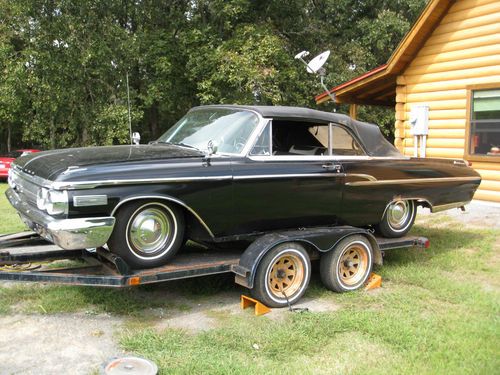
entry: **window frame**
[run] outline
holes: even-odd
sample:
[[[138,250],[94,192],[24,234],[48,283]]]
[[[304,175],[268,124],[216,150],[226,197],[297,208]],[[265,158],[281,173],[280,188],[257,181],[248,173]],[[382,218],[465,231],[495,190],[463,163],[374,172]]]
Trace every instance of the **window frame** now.
[[[333,122],[325,123],[320,125],[328,126],[328,140],[327,155],[273,155],[272,135],[273,127],[273,119],[268,119],[268,120],[256,135],[254,141],[246,156],[252,159],[275,160],[287,160],[291,159],[298,160],[317,160],[332,159],[336,160],[346,158],[350,159],[353,158],[367,158],[368,156],[363,144],[360,141],[349,129],[341,124]],[[334,127],[338,127],[345,131],[358,145],[363,153],[363,155],[349,155],[333,154],[333,131]],[[270,144],[269,148],[272,153],[269,155],[260,155],[252,154],[253,149],[257,143],[259,138],[263,133],[268,125],[270,134],[269,139]]]
[[[470,153],[471,131],[472,103],[473,105],[473,92],[478,91],[492,89],[500,89],[500,82],[494,82],[492,83],[470,85],[466,86],[466,115],[465,128],[464,151],[464,159],[471,161],[475,161],[482,162],[480,161],[493,162],[500,162],[500,156],[483,155],[473,154]]]

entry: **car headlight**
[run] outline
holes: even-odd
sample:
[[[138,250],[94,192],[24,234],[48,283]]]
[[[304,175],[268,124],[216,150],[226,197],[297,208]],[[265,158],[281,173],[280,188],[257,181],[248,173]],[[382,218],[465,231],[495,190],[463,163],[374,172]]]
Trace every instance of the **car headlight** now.
[[[8,173],[8,185],[12,188],[14,188],[14,184],[12,174],[12,168],[13,167],[9,168]]]
[[[40,188],[37,193],[37,199],[36,201],[38,209],[42,210],[46,210],[46,206],[48,191],[48,189],[42,188]]]
[[[50,215],[54,215],[65,214],[68,212],[68,196],[67,191],[49,190],[47,195],[46,206],[47,213]]]
[[[52,215],[67,214],[68,210],[68,195],[67,191],[49,190],[44,188],[40,188],[37,194],[37,207],[41,210],[47,211],[48,215]]]

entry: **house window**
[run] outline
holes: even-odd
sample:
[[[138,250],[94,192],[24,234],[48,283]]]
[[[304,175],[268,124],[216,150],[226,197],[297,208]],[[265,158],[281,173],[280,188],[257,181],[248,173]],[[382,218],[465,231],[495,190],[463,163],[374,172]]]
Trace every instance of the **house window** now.
[[[500,88],[493,88],[491,89],[484,89],[472,90],[470,93],[469,121],[468,148],[468,156],[475,157],[494,157],[500,159]]]

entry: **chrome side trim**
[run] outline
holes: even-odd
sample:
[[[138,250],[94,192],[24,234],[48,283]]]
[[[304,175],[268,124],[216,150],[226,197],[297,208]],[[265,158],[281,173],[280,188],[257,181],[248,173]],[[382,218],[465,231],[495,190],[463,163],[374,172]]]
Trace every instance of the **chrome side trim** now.
[[[370,181],[377,181],[377,180],[374,176],[366,174],[352,174],[348,173],[347,172],[346,177],[355,177],[362,178],[366,179]],[[348,182],[347,184],[349,184]]]
[[[214,235],[208,226],[203,220],[197,213],[196,211],[186,204],[180,200],[169,196],[155,195],[143,195],[141,196],[132,196],[120,201],[114,208],[110,215],[110,216],[114,217],[116,212],[119,207],[128,202],[136,200],[145,199],[159,199],[173,202],[187,209],[190,213],[194,215],[196,219],[200,222],[210,236],[213,238],[215,237]]]
[[[286,178],[309,177],[344,177],[346,174],[334,172],[336,173],[315,173],[293,174],[280,174],[258,175],[250,175],[234,176],[233,179],[236,180],[262,179],[271,178]]]
[[[430,183],[453,182],[457,182],[478,181],[481,179],[478,177],[445,177],[441,178],[424,178],[400,179],[386,180],[366,181],[347,182],[346,185],[351,186],[374,186],[378,185],[401,184],[413,184]]]
[[[459,208],[464,206],[469,203],[471,202],[469,201],[464,201],[460,202],[457,202],[445,204],[441,205],[431,206],[431,212],[433,213],[442,211],[455,208]]]
[[[145,179],[126,179],[120,180],[98,181],[88,181],[66,182],[53,182],[51,185],[53,189],[59,190],[68,189],[66,190],[81,189],[89,189],[101,186],[123,185],[142,184],[152,184],[168,182],[178,182],[201,181],[214,181],[231,180],[233,175],[224,175],[222,176],[212,176],[190,177],[173,177],[167,178]]]
[[[73,199],[73,203],[75,207],[83,207],[92,206],[107,205],[108,203],[108,199],[107,195],[87,195],[85,196],[74,196]]]

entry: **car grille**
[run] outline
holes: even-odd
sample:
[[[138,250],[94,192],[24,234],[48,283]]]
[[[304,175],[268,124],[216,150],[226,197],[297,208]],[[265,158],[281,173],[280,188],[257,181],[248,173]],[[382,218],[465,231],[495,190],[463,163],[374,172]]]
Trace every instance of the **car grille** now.
[[[11,170],[11,174],[9,180],[9,184],[12,189],[17,193],[22,200],[26,202],[35,207],[36,207],[37,194],[39,186],[28,180],[30,176],[29,176],[22,172],[17,170]]]

